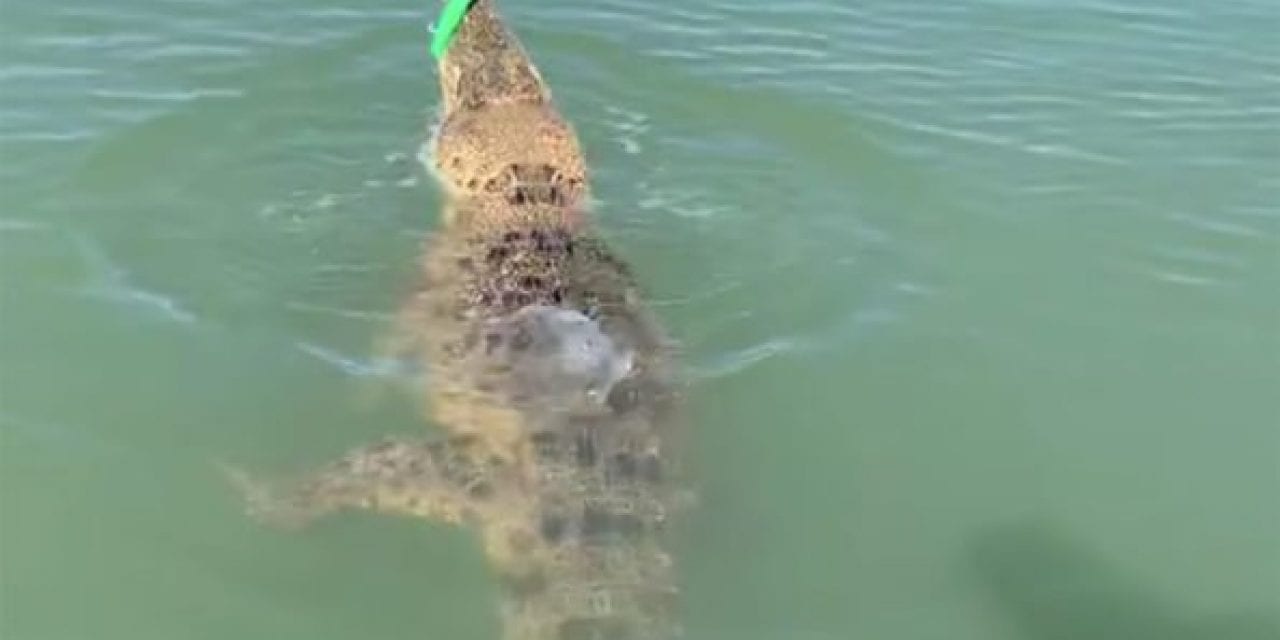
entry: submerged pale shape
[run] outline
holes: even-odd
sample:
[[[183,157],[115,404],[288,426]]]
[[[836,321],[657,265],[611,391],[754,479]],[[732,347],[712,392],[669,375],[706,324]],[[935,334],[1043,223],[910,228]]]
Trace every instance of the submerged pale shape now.
[[[495,321],[497,331],[506,334],[507,358],[512,372],[522,383],[536,386],[544,398],[555,398],[570,402],[581,397],[598,402],[608,395],[609,390],[631,370],[634,352],[618,344],[603,331],[600,323],[575,310],[540,305],[527,308],[507,319]]]

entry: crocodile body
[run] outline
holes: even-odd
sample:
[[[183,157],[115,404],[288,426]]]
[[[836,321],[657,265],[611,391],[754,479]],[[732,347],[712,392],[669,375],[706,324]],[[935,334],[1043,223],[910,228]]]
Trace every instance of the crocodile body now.
[[[338,509],[363,508],[455,522],[476,531],[502,590],[501,615],[505,640],[669,640],[678,636],[675,568],[662,540],[668,518],[678,502],[672,454],[676,403],[668,342],[646,308],[630,271],[596,234],[587,211],[587,167],[574,132],[558,113],[539,73],[488,0],[476,0],[439,65],[444,110],[431,146],[432,167],[447,195],[442,227],[428,242],[422,262],[422,286],[400,313],[395,350],[420,357],[426,368],[427,418],[445,432],[438,438],[392,439],[350,452],[340,460],[291,484],[270,487],[236,474],[253,513],[268,520],[296,524]]]

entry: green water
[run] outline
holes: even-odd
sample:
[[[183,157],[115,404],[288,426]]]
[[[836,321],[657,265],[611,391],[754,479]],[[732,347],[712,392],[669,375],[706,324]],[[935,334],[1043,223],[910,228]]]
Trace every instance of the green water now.
[[[707,3],[510,0],[504,4],[590,150],[603,227],[646,282],[660,315],[685,347],[701,504],[676,532],[690,638],[722,640],[1255,640],[1280,638],[1280,38],[1280,5],[1273,0],[898,0]],[[221,459],[280,474],[317,464],[378,435],[423,429],[410,397],[377,393],[398,374],[368,354],[411,281],[420,240],[434,225],[439,195],[415,159],[436,99],[427,51],[428,3],[388,2],[375,9],[316,1],[8,0],[0,8],[0,630],[3,640],[234,638],[491,640],[496,633],[493,592],[473,540],[463,533],[418,522],[352,514],[290,536],[251,524],[213,467]]]

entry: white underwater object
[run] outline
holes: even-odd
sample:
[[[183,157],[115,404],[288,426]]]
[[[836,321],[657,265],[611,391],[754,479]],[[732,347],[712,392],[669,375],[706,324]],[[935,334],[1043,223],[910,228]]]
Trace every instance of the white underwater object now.
[[[551,306],[539,305],[525,308],[500,323],[505,326],[507,362],[519,388],[547,400],[567,400],[583,395],[595,402],[603,402],[614,385],[630,373],[633,363],[633,352],[617,343],[603,331],[600,322],[574,310]]]

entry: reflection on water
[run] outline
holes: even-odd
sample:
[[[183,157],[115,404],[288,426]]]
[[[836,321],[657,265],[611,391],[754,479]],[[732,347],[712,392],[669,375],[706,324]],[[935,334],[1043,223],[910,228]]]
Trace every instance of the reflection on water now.
[[[970,546],[971,570],[1003,614],[1007,615],[1025,640],[1280,640],[1280,623],[1262,613],[1196,614],[1147,590],[1098,553],[1044,525],[1011,525],[990,529],[978,535]]]

